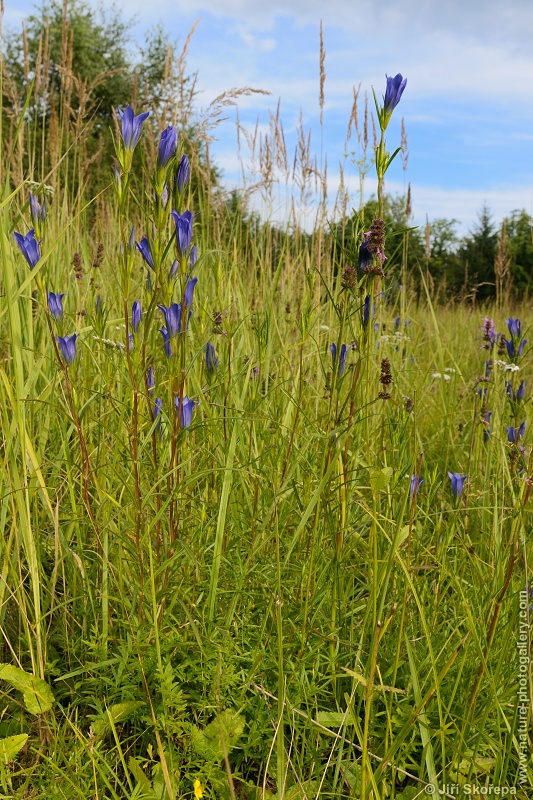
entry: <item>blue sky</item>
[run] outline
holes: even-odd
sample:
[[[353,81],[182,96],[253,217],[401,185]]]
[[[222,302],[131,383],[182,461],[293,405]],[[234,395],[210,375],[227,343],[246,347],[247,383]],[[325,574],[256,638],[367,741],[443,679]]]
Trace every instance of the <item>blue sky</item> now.
[[[258,119],[260,133],[268,130],[269,112],[275,112],[278,101],[290,158],[295,146],[300,113],[319,164],[327,153],[328,172],[327,183],[332,212],[342,162],[353,205],[357,205],[359,181],[356,168],[345,154],[346,131],[352,105],[353,87],[360,85],[360,114],[363,109],[365,90],[372,101],[372,86],[380,97],[385,89],[385,75],[400,72],[408,78],[407,87],[388,130],[389,150],[399,145],[401,117],[405,120],[409,152],[408,169],[404,172],[399,158],[389,173],[387,188],[393,192],[403,192],[408,181],[412,186],[414,222],[423,225],[427,216],[459,219],[458,231],[465,234],[475,223],[480,206],[486,201],[497,221],[517,207],[533,213],[533,18],[531,0],[404,0],[400,3],[387,0],[238,0],[124,0],[118,4],[126,18],[135,17],[132,38],[142,41],[144,31],[159,23],[182,45],[193,23],[201,17],[189,49],[189,71],[198,71],[199,112],[226,89],[247,86],[269,91],[270,95],[252,95],[239,100],[240,124],[252,131]],[[213,154],[228,186],[238,185],[240,177],[234,110],[229,108],[228,119],[216,128]],[[325,109],[322,138],[319,123],[319,25],[322,18],[326,53]],[[276,220],[284,217],[289,189],[281,179],[266,207],[263,200],[254,200]],[[6,0],[4,26],[16,28],[35,5],[27,0]],[[251,183],[250,157],[243,146],[241,155]],[[370,173],[365,185],[367,195],[375,185]],[[312,206],[301,212],[303,219],[313,214]],[[349,149],[358,149],[355,135]]]

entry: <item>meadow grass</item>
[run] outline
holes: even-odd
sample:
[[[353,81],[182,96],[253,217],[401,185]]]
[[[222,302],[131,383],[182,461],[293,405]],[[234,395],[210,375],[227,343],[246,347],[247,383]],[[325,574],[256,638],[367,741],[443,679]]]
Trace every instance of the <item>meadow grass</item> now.
[[[481,313],[466,305],[434,306],[429,291],[418,300],[406,275],[399,287],[400,264],[386,263],[385,274],[353,273],[363,231],[334,258],[331,237],[321,226],[309,235],[248,223],[212,190],[187,184],[165,207],[160,194],[168,173],[147,155],[121,144],[117,129],[119,176],[89,208],[60,183],[83,158],[70,143],[55,175],[37,262],[30,270],[12,234],[30,229],[27,183],[14,177],[4,157],[0,240],[2,268],[0,385],[2,437],[0,628],[3,648],[0,783],[3,797],[114,798],[336,798],[413,798],[432,793],[530,796],[533,777],[527,736],[531,720],[530,627],[532,475],[528,428],[519,439],[518,428],[529,419],[531,379],[527,344],[518,357],[530,313],[527,307],[484,309],[515,349],[483,340]],[[165,354],[160,305],[185,304],[190,242],[177,250],[170,210],[201,212],[193,225],[197,280],[189,323],[185,312]],[[129,240],[131,225],[150,238],[156,268],[149,268]],[[49,291],[65,293],[61,320],[50,312]],[[78,335],[72,359],[57,337]],[[195,399],[190,425],[174,411]],[[447,473],[469,477],[455,496]],[[524,331],[512,333],[505,320],[519,317]],[[143,306],[138,328],[131,316],[134,300]]]

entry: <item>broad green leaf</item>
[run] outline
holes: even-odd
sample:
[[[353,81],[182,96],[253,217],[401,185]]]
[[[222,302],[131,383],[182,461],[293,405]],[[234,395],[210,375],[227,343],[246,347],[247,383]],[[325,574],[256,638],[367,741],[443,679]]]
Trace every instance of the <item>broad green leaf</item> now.
[[[128,719],[140,708],[145,706],[145,703],[141,701],[126,701],[126,702],[115,704],[106,709],[107,710],[93,719],[92,726],[93,731],[96,736],[100,736],[104,734],[114,725]]]
[[[11,736],[0,740],[0,764],[6,765],[13,760],[26,743],[29,734],[20,734],[18,735]]]
[[[24,705],[29,712],[36,715],[49,711],[54,703],[55,699],[51,689],[45,681],[12,665],[4,664],[0,664],[0,679],[5,681],[23,694]]]

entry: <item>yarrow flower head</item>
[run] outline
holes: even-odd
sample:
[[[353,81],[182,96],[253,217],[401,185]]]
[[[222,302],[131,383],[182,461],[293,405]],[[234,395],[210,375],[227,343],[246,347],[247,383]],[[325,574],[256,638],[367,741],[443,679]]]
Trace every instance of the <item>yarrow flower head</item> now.
[[[77,333],[70,336],[60,337],[56,337],[61,353],[67,365],[71,365],[74,361],[76,356],[76,345]]]
[[[448,472],[449,477],[451,482],[451,487],[454,498],[459,499],[463,491],[465,481],[467,480],[467,475],[463,476],[457,472],[452,473]]]
[[[54,318],[55,320],[60,321],[63,316],[63,312],[62,299],[65,295],[64,293],[56,294],[53,292],[48,292],[48,306],[50,313]]]
[[[25,236],[15,231],[13,235],[18,246],[26,260],[30,268],[33,269],[41,258],[39,247],[39,243],[35,236],[35,230],[32,228]]]
[[[150,114],[150,112],[144,112],[136,116],[130,104],[123,111],[119,106],[118,114],[121,124],[122,139],[126,150],[133,151],[140,137],[142,130],[142,126],[144,122]]]
[[[180,427],[183,428],[190,427],[192,420],[192,415],[196,402],[192,399],[190,399],[186,396],[183,397],[183,402],[180,404],[180,399],[177,395],[175,399],[176,412],[180,421]],[[181,404],[181,415],[180,412],[180,406]]]
[[[177,130],[172,126],[168,126],[161,134],[158,150],[158,162],[160,167],[164,167],[171,158],[175,155],[177,147],[178,135]]]

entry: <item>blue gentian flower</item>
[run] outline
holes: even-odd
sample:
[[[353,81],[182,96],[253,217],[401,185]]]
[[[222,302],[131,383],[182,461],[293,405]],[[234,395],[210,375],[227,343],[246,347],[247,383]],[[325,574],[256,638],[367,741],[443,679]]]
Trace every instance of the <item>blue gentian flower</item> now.
[[[485,424],[484,429],[484,440],[487,441],[490,439],[491,432],[490,423],[492,413],[491,411],[487,411],[483,418]]]
[[[450,479],[452,491],[454,498],[458,499],[461,495],[463,491],[465,481],[467,480],[467,475],[463,476],[457,472],[452,473],[448,471],[448,475]]]
[[[160,166],[163,167],[175,154],[177,146],[178,134],[176,129],[172,126],[168,126],[161,134],[158,150],[158,161]]]
[[[394,78],[386,76],[387,84],[384,100],[384,111],[387,116],[391,115],[394,109],[399,103],[407,82],[407,78],[403,78],[399,72]]]
[[[205,360],[206,358],[206,367],[208,372],[211,373],[215,372],[219,365],[219,361],[217,357],[216,357],[214,345],[209,341],[206,345]]]
[[[420,486],[424,479],[420,476],[412,475],[410,483],[410,494],[413,498],[417,493]]]
[[[146,380],[146,384],[147,390],[149,395],[153,394],[155,386],[155,379],[154,370],[153,366],[150,366],[147,373]]]
[[[193,410],[196,404],[194,400],[184,396],[181,406],[181,415],[180,412],[180,399],[177,395],[175,399],[176,412],[180,420],[180,428],[186,428],[191,426]]]
[[[398,315],[395,319],[395,327],[397,330],[400,326],[400,323],[401,321],[399,316]]]
[[[176,181],[179,193],[181,194],[183,190],[188,183],[190,178],[190,168],[189,159],[185,153],[181,158],[178,167],[176,177]]]
[[[175,278],[177,274],[179,267],[179,262],[176,258],[173,262],[169,271],[169,278]]]
[[[159,303],[158,308],[163,314],[165,319],[166,330],[169,336],[174,336],[181,333],[182,315],[182,309],[181,304],[172,303],[168,308]]]
[[[522,334],[522,329],[521,322],[519,318],[514,319],[510,318],[506,321],[510,336],[514,338],[519,338]]]
[[[166,327],[163,326],[160,330],[163,340],[165,352],[168,358],[172,358],[172,349],[170,337],[169,333]]]
[[[142,312],[141,303],[138,301],[134,301],[132,308],[132,326],[134,333],[137,333],[142,317]]]
[[[338,372],[338,377],[340,377],[344,372],[347,353],[347,345],[342,343],[340,354]],[[330,350],[332,358],[332,367],[334,370],[337,359],[337,348],[335,343],[330,344]]]
[[[17,244],[31,269],[34,268],[40,259],[39,243],[35,237],[35,232],[33,227],[25,236],[15,231],[13,235]]]
[[[181,254],[186,253],[189,248],[191,242],[193,230],[193,214],[187,209],[183,214],[179,214],[175,209],[171,212],[174,219],[176,228],[176,238],[178,250]]]
[[[193,301],[194,290],[197,282],[199,278],[195,276],[194,278],[190,279],[187,283],[185,291],[185,295],[184,300],[185,300],[185,304],[188,308],[192,305]]]
[[[39,237],[43,236],[44,230],[44,225],[46,218],[46,199],[43,199],[42,205],[39,201],[37,197],[30,192],[29,199],[30,214],[31,216],[33,226]]]
[[[61,320],[63,316],[63,312],[62,299],[65,295],[64,293],[56,294],[52,292],[48,292],[48,307],[51,314],[57,321]]]
[[[160,427],[161,421],[158,417],[159,417],[162,411],[163,405],[162,399],[159,397],[157,397],[154,404],[152,411],[153,417],[153,421],[158,420],[157,422],[156,429]]]
[[[512,444],[517,443],[524,436],[526,428],[526,422],[524,421],[516,430],[514,426],[506,426],[508,441]]]
[[[358,268],[362,274],[367,274],[371,270],[373,262],[372,252],[370,250],[368,246],[367,234],[364,234],[364,237],[359,249],[358,260]]]
[[[66,363],[70,365],[74,362],[76,355],[76,345],[77,333],[70,336],[60,337],[56,337],[56,341],[58,342],[61,353]]]
[[[189,260],[189,265],[191,269],[193,268],[196,263],[198,259],[198,250],[196,245],[193,245],[190,251]]]
[[[136,247],[141,254],[144,260],[148,265],[151,269],[155,270],[155,267],[151,250],[148,238],[144,236],[139,243],[136,243]]]
[[[517,391],[516,395],[516,399],[520,401],[524,399],[525,393],[525,382],[526,381],[522,380]]]
[[[505,344],[509,358],[513,358],[516,356],[522,356],[524,348],[528,341],[527,339],[523,339],[519,344],[518,347],[515,347],[515,342],[513,339],[509,340],[502,338],[502,340]]]
[[[150,112],[144,112],[136,116],[130,105],[128,105],[125,110],[118,108],[118,113],[121,125],[122,136],[126,149],[130,151],[134,149],[141,135],[143,123],[150,114]]]
[[[370,308],[371,300],[370,295],[366,295],[363,306],[363,327],[367,327],[369,322],[370,316]]]

